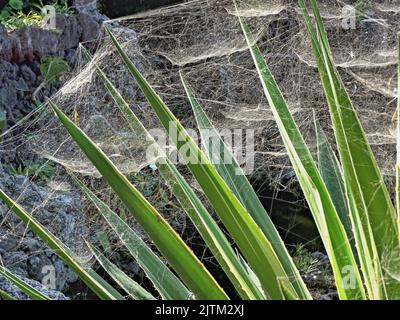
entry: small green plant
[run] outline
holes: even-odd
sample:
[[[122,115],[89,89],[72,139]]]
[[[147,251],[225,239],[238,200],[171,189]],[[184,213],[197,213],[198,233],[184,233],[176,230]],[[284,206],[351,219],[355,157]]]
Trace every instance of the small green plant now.
[[[67,15],[71,15],[75,13],[72,7],[69,5],[68,0],[55,0],[52,2],[46,5],[54,7],[56,13]],[[38,0],[37,3],[33,3],[32,2],[31,7],[35,8],[40,12],[45,6],[45,5],[42,0]]]
[[[292,253],[294,263],[299,270],[302,275],[306,275],[311,273],[317,270],[318,260],[312,256],[311,252],[305,248],[306,247],[302,244],[297,244],[296,246],[295,244],[293,255]]]
[[[70,68],[67,62],[64,58],[60,57],[46,57],[41,60],[40,67],[41,74],[45,77],[45,82],[49,84],[56,85],[60,83],[60,78],[62,75],[70,70]]]
[[[0,19],[6,18],[11,15],[13,11],[18,11],[22,10],[23,6],[24,5],[23,0],[10,0],[7,5],[4,6],[0,13]]]
[[[4,25],[6,29],[10,32],[21,28],[27,26],[34,26],[45,27],[45,20],[44,20],[46,13],[42,10],[45,6],[41,0],[36,3],[30,3],[24,7],[24,2],[21,0],[10,0],[8,4],[0,11],[0,23]],[[57,0],[49,5],[54,7],[55,13],[70,15],[74,14],[73,9],[69,5],[67,0]]]
[[[8,31],[12,31],[18,29],[22,27],[31,25],[42,26],[43,22],[43,17],[41,13],[34,10],[30,10],[27,12],[23,12],[24,4],[23,0],[10,0],[6,6],[1,10],[0,15],[0,23],[3,24]]]
[[[10,167],[10,172],[16,175],[21,175],[41,181],[45,182],[50,180],[54,176],[55,172],[55,164],[49,160],[43,159],[31,161],[26,161],[22,164],[18,166],[14,167]]]
[[[356,11],[356,17],[357,21],[360,21],[366,19],[368,16],[368,14],[372,7],[372,1],[370,0],[357,0],[355,4],[354,3],[354,7]]]

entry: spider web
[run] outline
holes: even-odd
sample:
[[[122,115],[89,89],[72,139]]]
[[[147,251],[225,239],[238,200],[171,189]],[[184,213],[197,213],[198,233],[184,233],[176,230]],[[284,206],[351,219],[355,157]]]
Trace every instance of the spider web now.
[[[265,201],[271,208],[278,193],[288,188],[295,179],[275,123],[238,22],[237,13],[245,17],[267,61],[310,148],[315,152],[314,112],[332,141],[333,134],[327,105],[304,24],[296,1],[276,0],[238,1],[238,13],[230,0],[217,1],[198,0],[109,21],[105,24],[112,30],[143,75],[187,128],[196,128],[194,118],[179,77],[180,71],[195,92],[208,116],[219,130],[249,129],[255,132],[254,169],[249,175],[260,193],[266,188],[273,189],[272,196]],[[396,33],[400,28],[400,6],[398,1],[326,1],[319,3],[336,64],[360,118],[379,164],[385,175],[390,178],[394,173],[396,141],[394,115],[396,106],[397,66]],[[80,126],[113,161],[121,171],[128,175],[135,174],[135,183],[141,187],[140,174],[151,171],[150,177],[156,175],[149,167],[156,159],[146,156],[146,148],[151,144],[142,136],[132,133],[96,73],[94,63],[88,63],[82,50],[78,50],[77,65],[69,79],[51,99]],[[97,179],[99,174],[67,134],[47,105],[44,104],[3,135],[3,150],[21,147],[35,153],[37,157],[50,160],[80,175],[116,210],[121,206],[107,187]],[[156,116],[116,53],[107,36],[96,42],[82,44],[95,52],[93,58],[120,91],[135,113],[147,129],[162,128]],[[168,204],[174,203],[173,209],[161,201],[158,208],[183,233],[183,226],[188,222],[164,182],[147,195],[150,200],[160,200],[160,188],[167,193],[166,200]],[[49,184],[49,188],[56,190],[74,190],[64,170],[60,169]],[[345,7],[350,4],[357,7],[355,28],[345,29],[342,24],[349,19]],[[83,205],[87,220],[97,230],[101,219],[89,215],[91,205]],[[81,248],[78,255],[86,258],[88,252]],[[143,178],[145,185],[153,183],[153,179]],[[305,205],[300,201],[293,204],[301,208]]]

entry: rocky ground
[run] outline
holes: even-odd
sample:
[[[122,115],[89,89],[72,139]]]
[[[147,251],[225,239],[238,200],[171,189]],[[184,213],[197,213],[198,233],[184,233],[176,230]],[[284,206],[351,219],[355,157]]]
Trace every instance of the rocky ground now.
[[[71,15],[58,14],[56,18],[57,32],[34,26],[28,26],[9,33],[0,24],[0,112],[6,120],[3,130],[7,130],[36,108],[32,97],[37,88],[42,88],[35,98],[42,102],[44,97],[51,96],[60,85],[44,84],[44,77],[40,70],[40,62],[43,57],[54,56],[65,58],[72,69],[75,64],[76,50],[79,43],[98,39],[101,22],[108,18],[98,12],[94,1],[77,0],[74,4],[75,14]],[[34,153],[24,147],[3,143],[0,153],[0,188],[13,197],[27,210],[37,209],[36,217],[47,227],[62,240],[73,245],[79,243],[86,232],[79,195],[72,192],[56,192],[42,183],[32,181],[20,172],[10,172],[9,167],[16,167],[36,157]],[[17,275],[29,280],[31,285],[53,298],[66,300],[66,296],[60,292],[66,291],[70,284],[77,281],[76,275],[17,218],[11,213],[5,204],[0,204],[0,261]],[[0,288],[20,298],[26,297],[5,278],[0,277]],[[47,289],[42,282],[49,268],[54,268],[56,283],[52,285],[54,290]],[[17,130],[9,134],[8,139],[19,134]]]

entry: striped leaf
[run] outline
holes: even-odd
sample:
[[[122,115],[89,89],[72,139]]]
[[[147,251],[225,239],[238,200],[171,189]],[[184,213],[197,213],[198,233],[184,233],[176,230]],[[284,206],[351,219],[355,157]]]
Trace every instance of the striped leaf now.
[[[167,157],[155,141],[141,123],[119,92],[96,63],[92,61],[96,68],[97,72],[125,118],[130,128],[136,136],[145,137],[145,140],[151,141],[152,152],[158,155],[156,165],[162,176],[170,186],[182,207],[187,213],[209,248],[232,283],[235,287],[240,296],[244,299],[261,299],[265,298],[263,293],[259,290],[240,262],[226,237],[193,190],[179,172],[175,166]],[[89,60],[92,57],[88,56]]]
[[[167,222],[159,213],[129,181],[117,168],[99,147],[55,105],[51,103],[53,109],[63,125],[73,139],[100,173],[114,191],[146,232],[157,247],[186,285],[194,294],[199,299],[228,299],[225,293],[208,271]]]
[[[298,295],[302,299],[310,299],[311,296],[301,277],[278,232],[258,197],[232,153],[227,147],[201,106],[193,91],[187,83],[181,73],[181,80],[192,107],[199,130],[202,138],[202,142],[208,154],[209,159],[217,159],[215,166],[218,172],[248,211],[270,242]]]
[[[395,299],[400,298],[400,283],[396,277],[400,272],[400,245],[394,207],[360,121],[334,63],[328,40],[318,8],[315,0],[311,1],[312,10],[316,22],[315,26],[311,20],[303,0],[299,0],[300,5],[311,40],[314,54],[329,107],[337,145],[341,161],[350,215],[362,272],[369,297],[373,299]]]
[[[118,52],[155,112],[165,129],[170,133],[170,137],[182,155],[190,154],[191,158],[187,165],[229,232],[260,281],[266,294],[272,299],[282,299],[282,293],[277,279],[288,277],[270,243],[244,207],[204,154],[162,100],[143,77],[128,56],[113,34],[109,31],[110,36]],[[295,289],[291,287],[295,296]]]
[[[76,183],[80,188],[88,199],[92,202],[100,213],[112,228],[122,242],[146,274],[161,295],[163,299],[172,300],[185,300],[190,298],[191,294],[179,279],[174,275],[164,263],[147,245],[130,227],[130,226],[113,211],[79,180],[71,172],[70,174]]]
[[[88,245],[93,254],[101,265],[112,278],[132,299],[137,300],[155,300],[155,298],[148,292],[137,283],[128,276],[120,269],[105,257],[95,248],[89,244]]]
[[[44,227],[33,217],[24,210],[21,206],[16,203],[0,189],[0,198],[8,205],[9,205],[16,215],[27,224],[29,228],[41,238],[80,278],[100,299],[109,300],[123,300],[123,297],[114,290],[100,277],[92,270],[84,266],[76,259],[73,256],[69,249],[64,246],[51,232]]]
[[[6,268],[2,266],[0,266],[0,274],[7,278],[10,281],[16,286],[24,293],[33,300],[51,300],[48,296],[42,293],[33,287],[29,284],[18,277],[12,273]]]
[[[346,233],[338,215],[329,193],[319,172],[312,156],[290,112],[281,92],[262,55],[248,27],[240,17],[241,25],[265,92],[268,101],[290,159],[315,221],[329,257],[331,262],[339,295],[341,299],[361,299],[365,298],[364,290],[355,260]],[[353,279],[352,286],[349,286],[346,281],[349,271]]]

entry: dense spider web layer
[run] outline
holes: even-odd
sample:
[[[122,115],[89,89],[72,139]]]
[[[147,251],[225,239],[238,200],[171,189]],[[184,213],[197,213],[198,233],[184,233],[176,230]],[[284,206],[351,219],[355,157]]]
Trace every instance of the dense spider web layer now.
[[[142,73],[186,127],[195,129],[195,122],[179,76],[179,71],[191,86],[217,129],[249,129],[255,132],[255,168],[248,174],[255,179],[260,179],[274,187],[281,187],[292,176],[289,162],[238,22],[237,13],[231,0],[215,1],[197,0],[167,8],[143,13],[107,22]],[[386,175],[391,176],[394,170],[395,150],[396,67],[397,63],[396,33],[400,28],[400,4],[396,1],[326,1],[319,2],[336,64],[358,112],[381,168]],[[333,137],[328,108],[313,58],[308,37],[296,1],[247,0],[238,2],[238,13],[245,17],[267,61],[310,148],[315,151],[314,113],[330,137]],[[88,62],[82,49],[78,53],[78,64],[70,79],[51,100],[65,112],[93,139],[124,173],[131,174],[149,166],[155,159],[145,155],[149,143],[146,138],[131,131],[96,73],[94,64]],[[39,156],[53,161],[68,169],[87,177],[99,177],[97,171],[68,136],[48,106],[44,104],[15,127],[5,133],[3,143],[5,149],[24,145]],[[156,116],[117,55],[107,36],[97,42],[83,44],[90,49],[96,48],[94,59],[118,89],[147,129],[162,128]],[[50,186],[57,189],[69,180],[61,169],[62,174],[55,175]],[[91,185],[112,204],[112,197],[104,185],[97,182]],[[349,3],[356,7],[355,16],[349,16]],[[160,199],[160,193],[150,193],[152,200]],[[174,211],[161,205],[163,213]]]
[[[120,19],[109,23],[143,74],[158,92],[180,120],[190,128],[194,128],[190,107],[179,78],[179,70],[194,90],[207,113],[218,129],[229,128],[252,129],[256,131],[256,169],[287,166],[287,160],[269,108],[238,23],[235,10],[231,1],[191,1],[184,4]],[[393,133],[396,89],[396,32],[399,28],[399,10],[394,1],[383,1],[373,4],[367,1],[358,1],[354,29],[342,28],[348,11],[341,1],[319,1],[336,62],[383,170],[387,173],[393,172],[395,137]],[[330,126],[326,104],[302,18],[296,5],[290,1],[243,1],[238,3],[239,14],[246,17],[273,73],[302,131],[312,147],[314,139],[312,115],[313,109],[329,133]],[[152,162],[143,151],[147,146],[143,137],[132,134],[98,77],[94,73],[94,64],[86,64],[82,54],[76,74],[52,99],[68,114],[75,117],[81,127],[111,158],[125,172],[138,171]],[[94,169],[74,144],[69,142],[63,129],[50,112],[45,111],[39,116],[28,124],[39,129],[31,132],[29,141],[40,155],[60,163],[74,171],[90,175],[96,174]],[[95,61],[107,74],[129,103],[146,128],[160,128],[159,123],[107,39],[103,40],[95,55]]]

